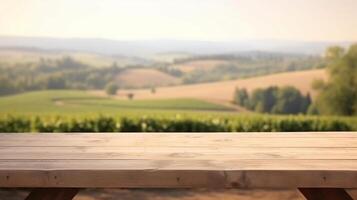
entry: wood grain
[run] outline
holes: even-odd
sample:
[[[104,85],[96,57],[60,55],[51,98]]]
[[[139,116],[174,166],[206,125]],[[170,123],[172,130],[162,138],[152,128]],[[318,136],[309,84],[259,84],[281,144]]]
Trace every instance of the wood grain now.
[[[119,188],[265,188],[313,188],[317,187],[338,188],[357,188],[357,133],[347,132],[339,133],[227,133],[159,133],[116,133],[44,134],[0,134],[0,187],[57,188],[61,187],[92,188],[104,187]]]

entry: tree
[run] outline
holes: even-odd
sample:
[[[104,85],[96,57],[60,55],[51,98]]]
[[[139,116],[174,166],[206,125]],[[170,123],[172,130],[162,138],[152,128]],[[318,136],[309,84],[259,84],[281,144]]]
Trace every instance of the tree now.
[[[1,77],[0,75],[0,96],[5,95],[7,95],[15,92],[16,90],[9,79],[5,77]]]
[[[132,100],[134,98],[134,94],[132,93],[128,93],[127,96],[129,100]]]
[[[338,46],[333,46],[331,47],[330,47],[326,50],[325,55],[325,56],[328,60],[332,60],[337,59],[342,57],[345,52],[345,49],[342,48]]]
[[[61,75],[57,75],[53,76],[50,76],[46,79],[44,85],[45,83],[45,88],[48,89],[65,89],[66,87],[66,82],[65,78]]]
[[[352,45],[348,51],[338,47],[333,47],[328,49],[326,53],[326,58],[328,62],[327,70],[329,75],[329,80],[326,82],[320,80],[314,83],[314,88],[319,91],[316,101],[316,105],[318,112],[322,114],[333,115],[348,115],[348,116],[357,114],[357,45]]]
[[[86,75],[84,82],[85,82],[86,88],[95,89],[100,89],[106,86],[106,84],[110,83],[110,79],[111,81],[112,79],[110,76],[109,78],[97,71],[93,71],[93,72],[88,73],[88,75]]]
[[[306,97],[303,97],[301,104],[301,108],[300,109],[303,113],[307,113],[310,106],[311,104],[312,106],[312,100],[310,94],[311,93],[307,93]]]
[[[269,87],[265,89],[257,89],[253,91],[251,99],[249,101],[249,105],[251,108],[252,109],[258,111],[258,112],[269,113],[273,110],[272,109],[276,102],[276,94],[278,90],[278,88],[276,87]],[[258,109],[257,107],[258,105]]]
[[[155,87],[151,87],[151,93],[154,94],[156,93],[156,88]]]
[[[296,88],[289,86],[280,88],[276,87],[270,87],[263,89],[257,89],[253,91],[251,96],[244,90],[236,89],[234,98],[234,102],[239,105],[243,106],[250,110],[254,110],[255,112],[266,113],[287,114],[291,114],[306,113],[311,103],[311,99],[310,94],[305,95],[307,96],[302,95],[300,91]]]
[[[248,102],[248,93],[246,89],[242,89],[236,88],[234,95],[234,103],[241,106],[246,106]]]
[[[300,91],[293,87],[289,86],[282,88],[278,90],[276,99],[276,103],[272,109],[272,113],[283,114],[292,114],[305,113],[307,109],[308,105],[304,105],[307,103],[307,97],[303,97],[303,95],[301,95]]]
[[[318,115],[319,114],[316,104],[312,103],[314,104],[310,104],[309,108],[308,106],[307,114],[310,115]]]
[[[111,95],[115,95],[117,93],[118,87],[115,83],[110,83],[108,84],[107,84],[105,88],[106,94]]]

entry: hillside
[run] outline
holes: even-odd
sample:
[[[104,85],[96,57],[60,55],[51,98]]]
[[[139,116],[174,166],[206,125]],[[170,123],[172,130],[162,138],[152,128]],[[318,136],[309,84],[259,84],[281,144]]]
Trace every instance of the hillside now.
[[[175,59],[170,63],[150,61],[146,59],[116,55],[109,55],[86,52],[82,51],[56,50],[47,50],[33,47],[29,48],[25,47],[12,47],[0,48],[0,79],[3,86],[0,90],[0,94],[14,94],[19,92],[43,89],[77,89],[102,90],[108,83],[115,82],[121,88],[128,88],[132,89],[170,86],[182,84],[210,83],[220,81],[232,80],[290,71],[297,71],[324,67],[324,62],[321,57],[281,53],[253,51],[227,54],[207,55],[192,55],[181,53],[172,54],[167,53],[158,55],[167,56]]]
[[[0,69],[9,67],[16,68],[11,70],[16,71],[17,76],[26,76],[30,73],[28,69],[37,68],[35,74],[44,73],[49,76],[54,76],[52,66],[65,58],[70,58],[77,63],[70,65],[64,62],[57,71],[72,70],[64,79],[69,80],[68,75],[75,75],[76,67],[83,64],[88,66],[88,70],[92,70],[112,66],[112,67],[127,68],[123,74],[116,73],[112,73],[105,83],[100,84],[105,85],[109,82],[116,81],[120,87],[129,88],[141,88],[143,87],[175,85],[179,83],[187,84],[212,82],[226,80],[230,80],[288,71],[297,71],[324,67],[324,63],[320,56],[309,56],[298,54],[294,54],[254,51],[225,54],[218,54],[196,55],[178,52],[176,53],[156,54],[159,58],[152,58],[148,57],[144,58],[125,56],[118,54],[109,55],[84,51],[72,50],[54,49],[50,50],[33,47],[0,47]],[[90,76],[86,76],[84,82],[88,80],[95,81],[97,74],[93,74]],[[101,79],[106,77],[101,73]],[[7,75],[9,70],[5,68]],[[137,77],[138,81],[132,80]]]
[[[219,67],[220,65],[229,64],[229,62],[222,60],[196,60],[198,61],[193,61],[181,64],[176,64],[171,66],[172,68],[177,69],[185,73],[188,73],[193,71],[196,70],[208,71],[211,70],[216,67]]]
[[[180,83],[180,80],[177,78],[168,74],[162,72],[155,69],[146,69],[140,68],[142,69],[128,69],[118,75],[115,80],[120,87],[129,87],[138,88],[156,86],[161,86],[172,85]]]
[[[9,114],[15,115],[16,114],[35,116],[40,115],[68,115],[72,116],[76,115],[89,117],[93,115],[103,114],[120,116],[137,115],[158,113],[163,114],[191,112],[221,112],[232,111],[231,108],[202,101],[193,99],[188,99],[146,100],[118,100],[107,97],[97,97],[89,94],[83,91],[73,90],[47,90],[43,91],[29,92],[10,96],[0,97],[0,117]]]
[[[151,62],[146,59],[126,56],[114,55],[108,55],[83,51],[61,50],[49,50],[36,48],[16,47],[0,47],[0,63],[8,64],[29,63],[33,63],[37,62],[41,59],[46,59],[57,60],[67,56],[69,56],[76,60],[80,62],[94,67],[98,67],[109,66],[115,62],[118,66],[137,65],[141,65],[150,64]]]
[[[177,59],[185,59],[190,58],[194,56],[194,54],[183,52],[162,52],[149,56],[148,58],[157,62],[164,62],[171,63],[175,61]]]
[[[311,87],[311,84],[314,79],[326,79],[325,70],[306,70],[308,71],[289,72],[270,75],[251,78],[209,83],[198,84],[156,88],[156,92],[154,95],[149,89],[129,90],[120,90],[120,94],[130,93],[134,93],[136,99],[163,99],[186,98],[191,98],[200,99],[217,103],[228,104],[232,99],[233,93],[236,87],[245,88],[249,91],[258,88],[262,88],[270,86],[293,86],[305,93],[309,92],[314,96],[315,94]],[[127,98],[119,95],[118,98]],[[99,94],[103,92],[95,92]]]
[[[187,58],[175,59],[172,64],[167,67],[172,70],[177,70],[181,72],[181,76],[183,83],[187,84],[212,82],[217,81],[232,80],[250,77],[260,76],[269,74],[273,74],[283,72],[288,72],[323,68],[326,64],[321,56],[309,56],[301,54],[294,54],[273,52],[253,51],[249,51],[245,52],[233,53],[227,54],[205,55],[197,55]]]

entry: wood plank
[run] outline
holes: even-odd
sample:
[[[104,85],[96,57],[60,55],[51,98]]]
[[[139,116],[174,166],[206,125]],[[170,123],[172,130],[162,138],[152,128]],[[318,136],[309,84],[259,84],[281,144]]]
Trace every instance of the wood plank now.
[[[140,132],[119,132],[115,133],[110,132],[106,133],[0,133],[0,136],[5,139],[13,139],[15,135],[21,138],[34,138],[32,137],[41,138],[46,137],[57,138],[61,138],[64,136],[71,136],[72,138],[89,139],[108,138],[121,136],[126,137],[138,137],[138,136],[146,138],[156,138],[172,136],[176,138],[208,138],[223,139],[227,138],[236,137],[243,138],[241,137],[256,138],[279,138],[283,137],[288,138],[295,138],[297,137],[308,138],[306,137],[313,138],[321,137],[326,138],[337,138],[342,137],[344,138],[357,137],[357,132],[198,132],[200,133],[194,132],[155,132],[151,133],[151,132],[144,133]]]
[[[355,171],[357,167],[356,160],[339,160],[337,163],[336,160],[293,160],[249,159],[219,160],[220,159],[210,160],[201,160],[197,159],[193,160],[163,160],[155,159],[157,160],[145,159],[99,160],[57,160],[0,160],[0,170],[8,171],[9,170],[39,170],[43,171],[58,170],[122,170],[126,170],[130,169],[137,170],[213,170],[221,171],[230,170],[278,170],[307,171],[311,170],[324,171]]]
[[[275,132],[248,132],[241,133],[233,132],[229,133],[225,132],[191,133],[130,133],[120,132],[118,133],[0,133],[0,137],[6,140],[14,139],[17,137],[21,139],[31,139],[35,137],[38,139],[49,139],[47,138],[59,139],[57,138],[63,139],[63,136],[69,136],[73,139],[110,139],[114,137],[134,138],[138,139],[139,138],[143,139],[148,138],[152,140],[163,138],[174,137],[178,139],[193,139],[197,138],[214,139],[218,139],[225,140],[223,139],[242,138],[357,138],[357,132]]]
[[[143,147],[0,147],[0,160],[3,159],[7,160],[12,159],[36,159],[50,160],[61,159],[77,159],[81,160],[86,159],[95,159],[99,160],[112,159],[158,159],[162,160],[183,159],[191,159],[212,160],[217,159],[221,160],[238,159],[308,159],[331,159],[340,160],[353,159],[357,159],[357,148],[268,148],[264,147],[252,148],[236,148],[228,147],[206,148],[200,147],[196,148],[164,147],[153,147],[149,148]]]
[[[195,134],[191,136],[178,134],[155,134],[150,136],[150,134],[125,134],[120,133],[107,136],[107,134],[96,134],[97,138],[94,134],[85,135],[87,134],[77,134],[82,136],[78,136],[64,137],[68,134],[39,134],[38,138],[34,133],[32,136],[22,137],[23,134],[13,134],[13,137],[3,136],[0,133],[0,146],[56,146],[60,147],[65,146],[148,146],[146,147],[159,146],[186,147],[222,146],[249,147],[255,146],[264,147],[352,147],[357,147],[357,137],[342,137],[326,138],[322,136],[317,137],[266,137],[260,138],[244,136],[246,137],[239,137],[238,134],[234,134],[211,137],[205,137],[204,134]]]
[[[89,187],[93,188],[102,187],[139,188],[190,188],[194,187],[235,188],[294,188],[298,187],[357,188],[357,137],[352,133],[290,133],[268,134],[262,137],[262,133],[244,134],[175,134],[171,133],[165,134],[132,133],[128,134],[84,134],[0,134],[0,187]]]
[[[86,187],[90,188],[105,187],[132,188],[199,188],[204,187],[223,188],[285,188],[308,187],[326,187],[357,188],[357,165],[356,161],[348,160],[343,160],[336,164],[335,160],[282,160],[278,162],[273,162],[270,160],[243,160],[221,161],[189,160],[154,161],[150,160],[105,160],[101,161],[93,160],[65,160],[45,161],[41,160],[37,161],[32,160],[28,161],[0,161],[0,187]]]

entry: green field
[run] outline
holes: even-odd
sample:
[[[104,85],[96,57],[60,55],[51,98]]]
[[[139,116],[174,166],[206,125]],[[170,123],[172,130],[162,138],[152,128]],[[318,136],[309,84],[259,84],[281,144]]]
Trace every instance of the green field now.
[[[10,96],[0,98],[0,114],[5,115],[9,114],[14,115],[72,115],[86,115],[97,114],[123,116],[132,115],[170,114],[193,113],[210,112],[224,112],[231,111],[230,108],[206,102],[193,99],[152,100],[119,100],[106,97],[100,97],[94,96],[84,91],[54,90],[50,91],[45,91],[31,92]]]
[[[300,115],[296,116],[284,116],[253,114],[239,114],[223,106],[192,99],[154,100],[119,100],[106,97],[100,97],[92,95],[85,91],[54,90],[46,91],[31,92],[0,98],[0,132],[232,132],[269,131],[336,131],[357,130],[355,118],[307,116]]]

